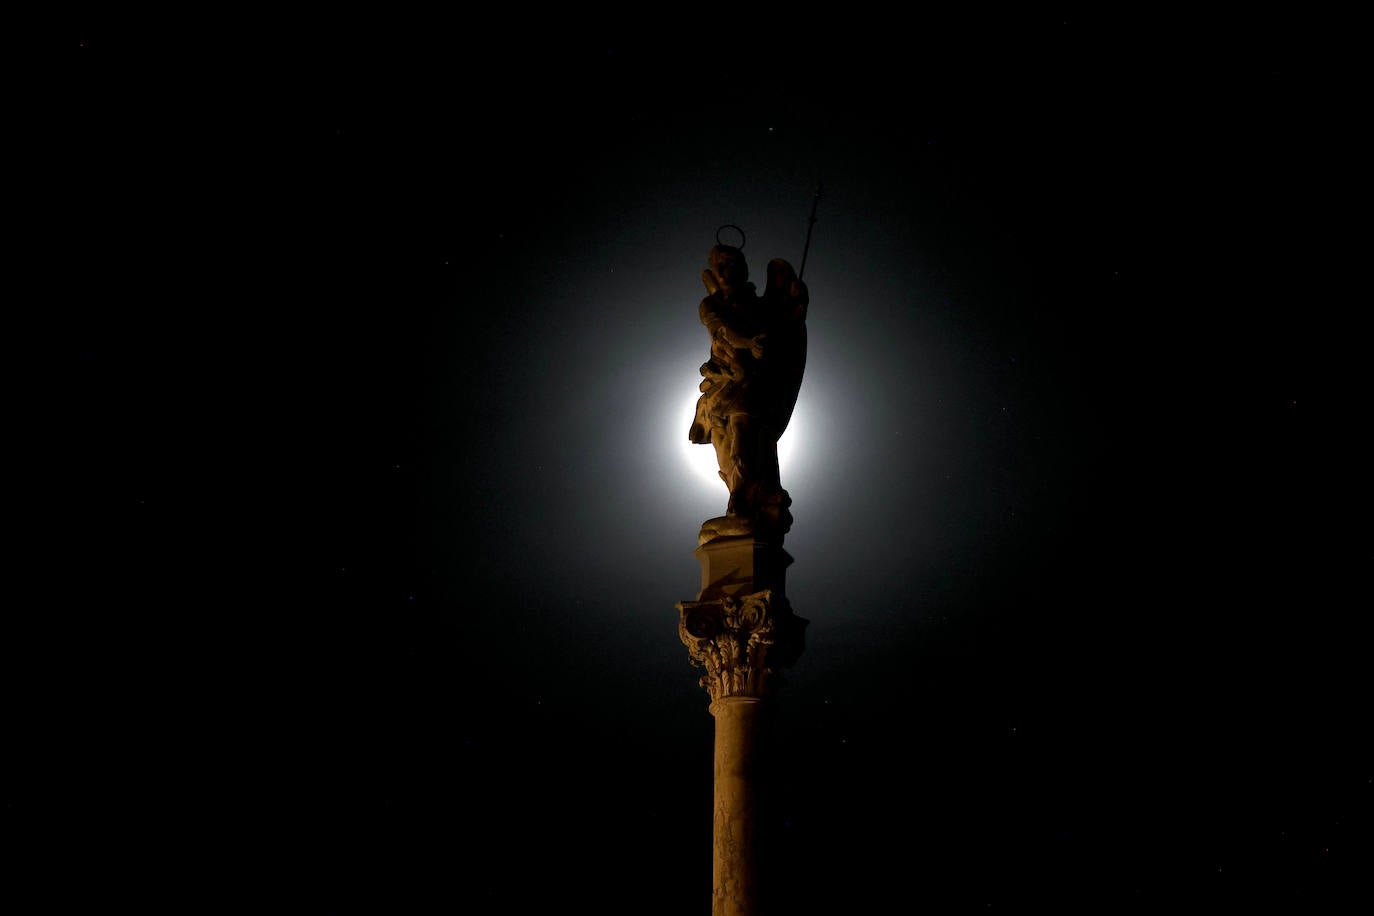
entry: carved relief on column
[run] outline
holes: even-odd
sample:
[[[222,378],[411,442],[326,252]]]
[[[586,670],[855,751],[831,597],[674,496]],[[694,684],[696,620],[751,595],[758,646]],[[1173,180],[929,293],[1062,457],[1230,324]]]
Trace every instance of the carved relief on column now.
[[[794,615],[785,597],[767,589],[753,593],[704,601],[684,601],[676,604],[680,613],[679,636],[688,649],[691,663],[706,670],[699,683],[707,689],[712,702],[731,696],[765,697],[775,688],[776,670],[794,661],[800,650],[800,631],[804,621]]]

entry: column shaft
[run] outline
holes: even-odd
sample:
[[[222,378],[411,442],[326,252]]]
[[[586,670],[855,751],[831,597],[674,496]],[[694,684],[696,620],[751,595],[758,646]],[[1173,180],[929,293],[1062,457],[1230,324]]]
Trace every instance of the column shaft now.
[[[764,701],[756,697],[730,696],[716,700],[709,706],[715,720],[714,777],[713,916],[757,916],[757,880],[755,856],[756,832],[754,785],[759,718]]]

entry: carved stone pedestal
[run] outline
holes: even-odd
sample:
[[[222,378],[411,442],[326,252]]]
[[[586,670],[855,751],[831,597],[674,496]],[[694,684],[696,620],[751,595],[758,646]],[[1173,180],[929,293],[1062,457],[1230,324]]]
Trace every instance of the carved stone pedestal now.
[[[785,570],[792,560],[780,547],[747,537],[729,537],[708,542],[695,551],[703,569],[703,585],[698,600],[679,602],[679,634],[693,664],[706,669],[700,681],[710,694],[710,711],[715,718],[713,916],[757,916],[759,899],[755,805],[758,774],[756,744],[767,701],[780,683],[779,669],[794,662],[801,652],[806,621],[794,615],[783,591]]]
[[[768,590],[778,595],[785,595],[785,574],[793,559],[778,543],[746,535],[715,538],[698,547],[694,553],[702,567],[702,589],[698,596],[698,601]]]

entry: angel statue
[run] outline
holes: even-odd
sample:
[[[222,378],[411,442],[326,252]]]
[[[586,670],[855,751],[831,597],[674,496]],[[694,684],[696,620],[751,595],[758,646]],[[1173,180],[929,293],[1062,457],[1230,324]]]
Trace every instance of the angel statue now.
[[[741,248],[718,243],[709,252],[708,267],[701,275],[708,294],[700,303],[699,316],[710,337],[710,359],[701,366],[700,394],[689,436],[691,443],[714,445],[721,477],[729,492],[726,515],[706,521],[701,530],[699,544],[721,536],[746,535],[780,540],[791,526],[790,497],[781,485],[776,444],[790,421],[798,395],[806,358],[806,319],[809,297],[807,288],[789,262],[778,258],[768,262],[764,294],[757,294]]]

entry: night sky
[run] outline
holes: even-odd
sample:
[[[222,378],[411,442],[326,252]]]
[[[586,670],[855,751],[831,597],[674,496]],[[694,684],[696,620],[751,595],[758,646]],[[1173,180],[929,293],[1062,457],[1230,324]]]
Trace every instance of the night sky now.
[[[712,717],[677,633],[676,602],[697,597],[696,530],[726,505],[708,447],[686,443],[707,336],[697,317],[706,257],[721,224],[741,225],[754,280],[773,256],[800,263],[815,188],[824,184],[803,276],[811,289],[808,365],[781,470],[793,500],[788,597],[808,624],[805,650],[778,695],[765,829],[782,912],[1152,912],[1258,906],[1313,913],[1370,897],[1369,537],[1367,472],[1327,381],[1342,314],[1325,289],[1317,221],[1334,114],[1307,37],[1276,21],[1194,24],[1063,14],[773,24],[707,11],[644,30],[540,17],[538,35],[503,21],[166,24],[78,23],[59,33],[30,80],[52,94],[32,135],[44,282],[29,314],[39,331],[11,342],[23,379],[25,541],[15,554],[23,599],[8,646],[13,763],[6,801],[20,868],[55,905],[78,894],[183,912],[538,913],[588,903],[606,913],[704,914],[710,909]]]

